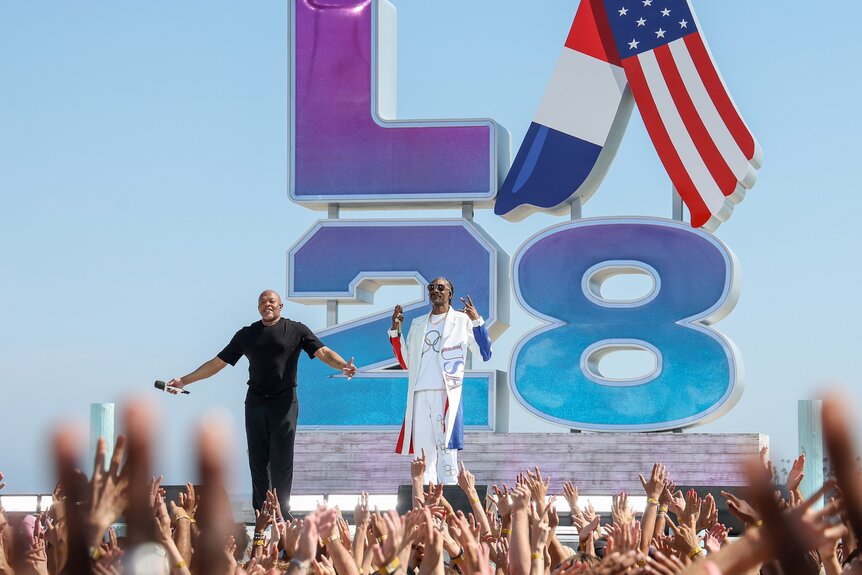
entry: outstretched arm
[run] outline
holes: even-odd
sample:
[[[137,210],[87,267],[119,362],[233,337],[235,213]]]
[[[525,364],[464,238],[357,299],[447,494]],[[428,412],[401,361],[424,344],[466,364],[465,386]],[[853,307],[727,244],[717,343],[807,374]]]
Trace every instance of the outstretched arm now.
[[[350,379],[356,372],[356,368],[353,364],[353,358],[351,357],[350,362],[346,361],[336,352],[325,346],[315,351],[314,356],[336,370],[341,370]]]
[[[169,383],[170,386],[181,389],[188,385],[197,381],[211,377],[223,369],[228,364],[216,356],[214,358],[201,365],[194,371],[182,377],[172,379]]]

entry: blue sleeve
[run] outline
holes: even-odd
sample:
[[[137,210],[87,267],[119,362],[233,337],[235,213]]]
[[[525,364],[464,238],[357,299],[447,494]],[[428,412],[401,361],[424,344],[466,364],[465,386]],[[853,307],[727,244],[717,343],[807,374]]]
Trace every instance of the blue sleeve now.
[[[483,361],[487,361],[492,357],[491,342],[485,323],[480,326],[473,328],[473,334],[480,351]]]

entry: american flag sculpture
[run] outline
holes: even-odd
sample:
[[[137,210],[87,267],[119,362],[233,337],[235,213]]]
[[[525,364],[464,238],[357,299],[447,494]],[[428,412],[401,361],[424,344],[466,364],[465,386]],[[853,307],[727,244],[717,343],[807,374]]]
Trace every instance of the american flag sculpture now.
[[[562,209],[573,196],[587,200],[605,176],[630,116],[632,99],[637,105],[653,143],[674,187],[690,210],[692,226],[714,230],[754,184],[763,154],[744,122],[718,72],[690,3],[686,0],[581,0],[564,48],[536,114],[509,173],[498,194],[494,212],[510,219],[520,219],[536,209]]]

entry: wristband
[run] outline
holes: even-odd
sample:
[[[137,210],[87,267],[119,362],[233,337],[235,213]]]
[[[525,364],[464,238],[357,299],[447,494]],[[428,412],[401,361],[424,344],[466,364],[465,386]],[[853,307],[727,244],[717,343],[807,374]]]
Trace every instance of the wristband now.
[[[99,547],[89,547],[89,557],[96,561],[105,556],[105,552]]]
[[[175,519],[175,521],[178,521],[182,519],[188,520],[191,524],[192,519],[187,515],[178,515]]]
[[[544,559],[544,555],[543,553],[533,552],[531,555],[531,560],[535,560]]]
[[[336,534],[337,535],[332,535],[323,541],[324,545],[328,545],[333,542],[339,540],[340,540],[340,536]]]
[[[763,520],[758,520],[753,523],[754,526],[758,526],[758,527],[763,525]]]
[[[656,499],[647,497],[647,503],[650,504],[659,505],[659,501]]]
[[[667,513],[668,509],[668,506],[664,505],[663,505],[659,507],[659,511],[662,513]]]
[[[470,498],[470,503],[478,503],[480,502],[480,498],[476,497],[474,498]]]
[[[175,569],[184,568],[188,566],[185,560],[181,560],[172,566]]]
[[[501,528],[501,534],[504,535],[510,535],[511,533],[511,529],[507,528],[503,528],[502,530]]]
[[[692,548],[688,554],[688,559],[692,559],[696,556],[701,554],[703,550],[700,546],[696,546]]]
[[[382,544],[383,542],[387,540],[388,536],[387,534],[382,534],[376,538],[378,544]]]
[[[396,556],[389,564],[380,567],[376,572],[380,575],[393,575],[400,568],[401,564],[399,557]]]

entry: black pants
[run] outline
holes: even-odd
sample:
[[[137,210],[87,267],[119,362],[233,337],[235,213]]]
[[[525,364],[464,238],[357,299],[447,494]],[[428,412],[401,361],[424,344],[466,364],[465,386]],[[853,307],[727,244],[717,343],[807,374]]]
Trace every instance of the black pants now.
[[[274,487],[277,491],[284,514],[289,511],[289,502],[293,476],[294,443],[296,434],[298,411],[298,403],[292,393],[287,397],[258,398],[250,395],[246,397],[245,410],[245,421],[250,471],[252,480],[254,509],[260,510],[266,498],[266,491]]]

